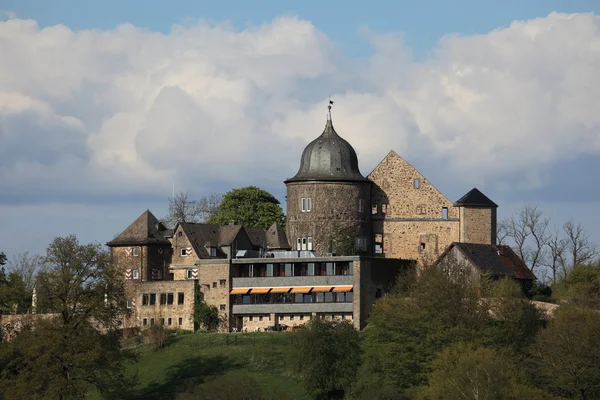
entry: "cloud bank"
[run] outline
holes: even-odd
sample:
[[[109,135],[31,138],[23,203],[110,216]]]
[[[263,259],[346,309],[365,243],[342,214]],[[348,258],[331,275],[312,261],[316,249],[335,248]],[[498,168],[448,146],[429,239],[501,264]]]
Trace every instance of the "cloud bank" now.
[[[274,188],[296,172],[303,147],[323,130],[328,95],[335,101],[333,113],[336,130],[356,148],[365,175],[392,149],[429,175],[431,181],[447,181],[467,189],[479,185],[507,191],[540,189],[551,183],[551,167],[580,157],[595,158],[600,154],[600,18],[593,14],[552,14],[546,17],[517,23],[479,36],[445,36],[425,61],[413,61],[400,33],[381,35],[366,33],[374,52],[367,60],[349,60],[338,52],[336,44],[310,22],[290,17],[276,19],[269,24],[237,31],[227,24],[200,22],[174,27],[168,35],[122,25],[113,30],[73,31],[61,25],[40,29],[34,20],[8,19],[0,25],[0,204],[118,201],[140,196],[165,198],[172,185],[199,193],[251,184]]]

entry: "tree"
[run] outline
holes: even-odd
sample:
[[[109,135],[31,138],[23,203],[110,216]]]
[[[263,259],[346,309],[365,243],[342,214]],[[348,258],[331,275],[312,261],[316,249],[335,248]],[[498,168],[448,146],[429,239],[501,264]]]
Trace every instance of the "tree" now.
[[[550,220],[543,217],[543,213],[538,210],[536,206],[527,205],[517,210],[515,214],[500,224],[501,230],[505,230],[503,237],[510,237],[515,243],[517,253],[522,260],[528,264],[531,271],[535,273],[536,268],[544,263],[546,246],[548,234],[547,232]]]
[[[600,261],[595,264],[587,265],[579,265],[574,268],[562,279],[553,285],[557,297],[568,300],[571,303],[578,305],[600,309]]]
[[[53,312],[54,316],[40,319],[29,329],[25,329],[11,342],[4,345],[0,354],[0,390],[9,398],[38,398],[77,399],[84,398],[90,386],[96,387],[105,398],[122,398],[133,381],[124,372],[125,363],[134,357],[129,353],[121,350],[119,339],[119,328],[127,308],[122,275],[110,262],[110,255],[97,244],[81,245],[74,235],[56,239],[48,247],[44,259],[45,270],[38,275],[37,288],[40,309]]]
[[[590,240],[580,223],[576,223],[572,220],[565,222],[563,228],[566,235],[566,250],[570,259],[571,269],[576,266],[585,264],[594,260],[599,255],[596,247]]]
[[[336,223],[332,228],[329,236],[327,244],[333,254],[340,256],[348,256],[356,254],[355,244],[356,228],[349,226],[343,226]]]
[[[192,200],[188,192],[178,192],[173,198],[169,198],[169,210],[167,215],[160,220],[168,227],[173,227],[180,222],[189,222],[191,223],[206,222],[217,214],[218,208],[221,202],[222,195],[214,193],[208,195],[197,200]]]
[[[292,358],[294,369],[302,378],[308,392],[316,399],[343,399],[346,391],[353,385],[360,362],[360,345],[358,333],[348,321],[337,322],[314,318],[295,333]]]
[[[7,275],[4,268],[0,268],[0,313],[23,313],[28,311],[31,305],[32,293],[28,291],[22,278],[17,272],[11,272]]]
[[[516,363],[508,357],[492,349],[464,343],[457,343],[444,349],[433,363],[433,370],[429,378],[429,385],[426,389],[424,398],[431,400],[452,400],[475,399],[503,400],[522,399],[530,399],[549,400],[549,395],[529,386],[526,378]]]
[[[4,252],[0,252],[0,267],[4,265],[5,265],[6,261],[6,256]]]
[[[224,195],[216,216],[210,218],[209,222],[215,224],[228,224],[232,222],[250,227],[259,227],[266,231],[273,223],[285,224],[285,217],[279,201],[271,194],[255,186],[251,186],[232,190]]]
[[[210,332],[216,331],[222,325],[223,321],[216,306],[207,304],[204,300],[204,296],[199,287],[199,286],[196,280],[195,292],[194,313],[194,329],[196,330],[202,327]]]
[[[565,257],[568,246],[568,242],[565,238],[561,238],[558,232],[556,230],[547,236],[548,255],[546,264],[550,269],[552,273],[552,280],[555,284],[562,270],[563,277],[566,276],[566,261]]]
[[[30,254],[29,251],[15,256],[8,263],[7,271],[17,273],[22,279],[28,292],[33,292],[35,285],[36,273],[40,270],[43,263],[42,257],[37,254]]]
[[[546,329],[542,330],[538,336],[535,348],[531,357],[529,370],[535,383],[540,387],[556,395],[585,400],[600,398],[600,319],[597,311],[562,304],[555,312]]]

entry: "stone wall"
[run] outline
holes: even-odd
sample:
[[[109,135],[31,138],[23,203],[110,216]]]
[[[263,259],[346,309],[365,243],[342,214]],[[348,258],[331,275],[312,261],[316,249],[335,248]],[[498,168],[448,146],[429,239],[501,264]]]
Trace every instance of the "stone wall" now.
[[[138,326],[143,329],[150,326],[153,320],[155,324],[159,324],[164,317],[164,323],[167,328],[188,330],[193,330],[194,290],[194,281],[167,281],[143,282],[129,282],[126,288],[128,300],[134,300],[135,305],[131,310],[131,314],[126,321],[126,327]],[[143,305],[143,294],[156,294],[156,300],[154,305]],[[160,305],[160,294],[173,294],[173,304]],[[183,293],[183,304],[178,304],[179,293]],[[169,317],[171,320],[171,325],[167,325]]]
[[[496,208],[470,207],[461,207],[460,218],[461,222],[460,237],[459,241],[467,243],[496,244]]]
[[[392,151],[382,161],[368,177],[375,183],[372,191],[373,235],[382,245],[382,251],[385,257],[408,259],[434,258],[453,242],[459,240],[459,209],[410,164]]]
[[[177,226],[177,228],[174,232],[173,236],[170,240],[172,245],[172,252],[171,265],[182,266],[194,265],[194,262],[199,258],[194,249],[190,241],[181,226]],[[192,250],[191,255],[187,256],[181,256],[181,248],[191,248]]]
[[[227,330],[231,324],[230,317],[231,313],[229,292],[231,287],[230,266],[230,260],[199,260],[197,265],[198,269],[198,279],[201,289],[204,294],[204,299],[207,304],[217,307],[221,315],[227,323]]]
[[[335,228],[352,227],[357,237],[365,237],[368,245],[371,238],[370,213],[370,192],[371,184],[367,182],[322,182],[291,182],[287,184],[287,235],[292,249],[296,249],[297,238],[306,237],[313,237],[313,250],[320,255],[327,255],[330,251],[330,237]],[[312,205],[310,212],[302,212],[301,198],[311,198]],[[359,213],[359,199],[363,204],[363,211]]]
[[[170,262],[171,254],[171,248],[167,245],[134,246],[130,245],[128,246],[121,246],[111,247],[111,252],[113,261],[122,270],[124,275],[127,269],[135,269],[139,271],[140,280],[148,281],[153,280],[152,270],[162,270],[162,278],[156,279],[169,279],[168,266]],[[133,249],[137,250],[137,257],[134,253]],[[160,275],[153,275],[159,278]]]

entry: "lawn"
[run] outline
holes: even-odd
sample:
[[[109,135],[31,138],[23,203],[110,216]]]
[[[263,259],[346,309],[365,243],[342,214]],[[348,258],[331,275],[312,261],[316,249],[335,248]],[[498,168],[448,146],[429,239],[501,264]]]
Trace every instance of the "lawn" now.
[[[277,393],[285,393],[292,399],[308,399],[301,383],[287,373],[287,359],[292,337],[287,333],[263,333],[221,334],[192,333],[172,337],[167,346],[159,350],[149,346],[141,346],[137,349],[140,361],[133,367],[138,373],[139,382],[135,389],[135,395],[127,400],[142,399],[172,399],[179,393],[189,388],[218,377],[227,377],[232,378],[248,376],[258,381],[266,399],[275,398]],[[99,399],[97,392],[89,395],[89,399]]]

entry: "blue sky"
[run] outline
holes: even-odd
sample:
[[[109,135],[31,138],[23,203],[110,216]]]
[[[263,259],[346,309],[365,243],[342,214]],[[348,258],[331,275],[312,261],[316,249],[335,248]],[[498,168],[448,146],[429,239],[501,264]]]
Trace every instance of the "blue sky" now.
[[[75,233],[84,241],[108,242],[148,207],[158,216],[164,215],[173,184],[197,197],[251,184],[263,187],[285,202],[284,180],[295,173],[303,147],[322,131],[328,95],[335,99],[334,118],[336,130],[356,147],[362,172],[367,175],[391,148],[414,165],[452,201],[476,186],[499,204],[501,218],[524,204],[537,204],[558,228],[570,217],[582,222],[594,241],[600,244],[600,184],[592,178],[600,166],[600,117],[594,107],[600,102],[600,3],[596,1],[398,1],[394,2],[168,1],[0,1],[0,211],[0,249],[11,256],[24,251],[42,252],[52,237]]]

